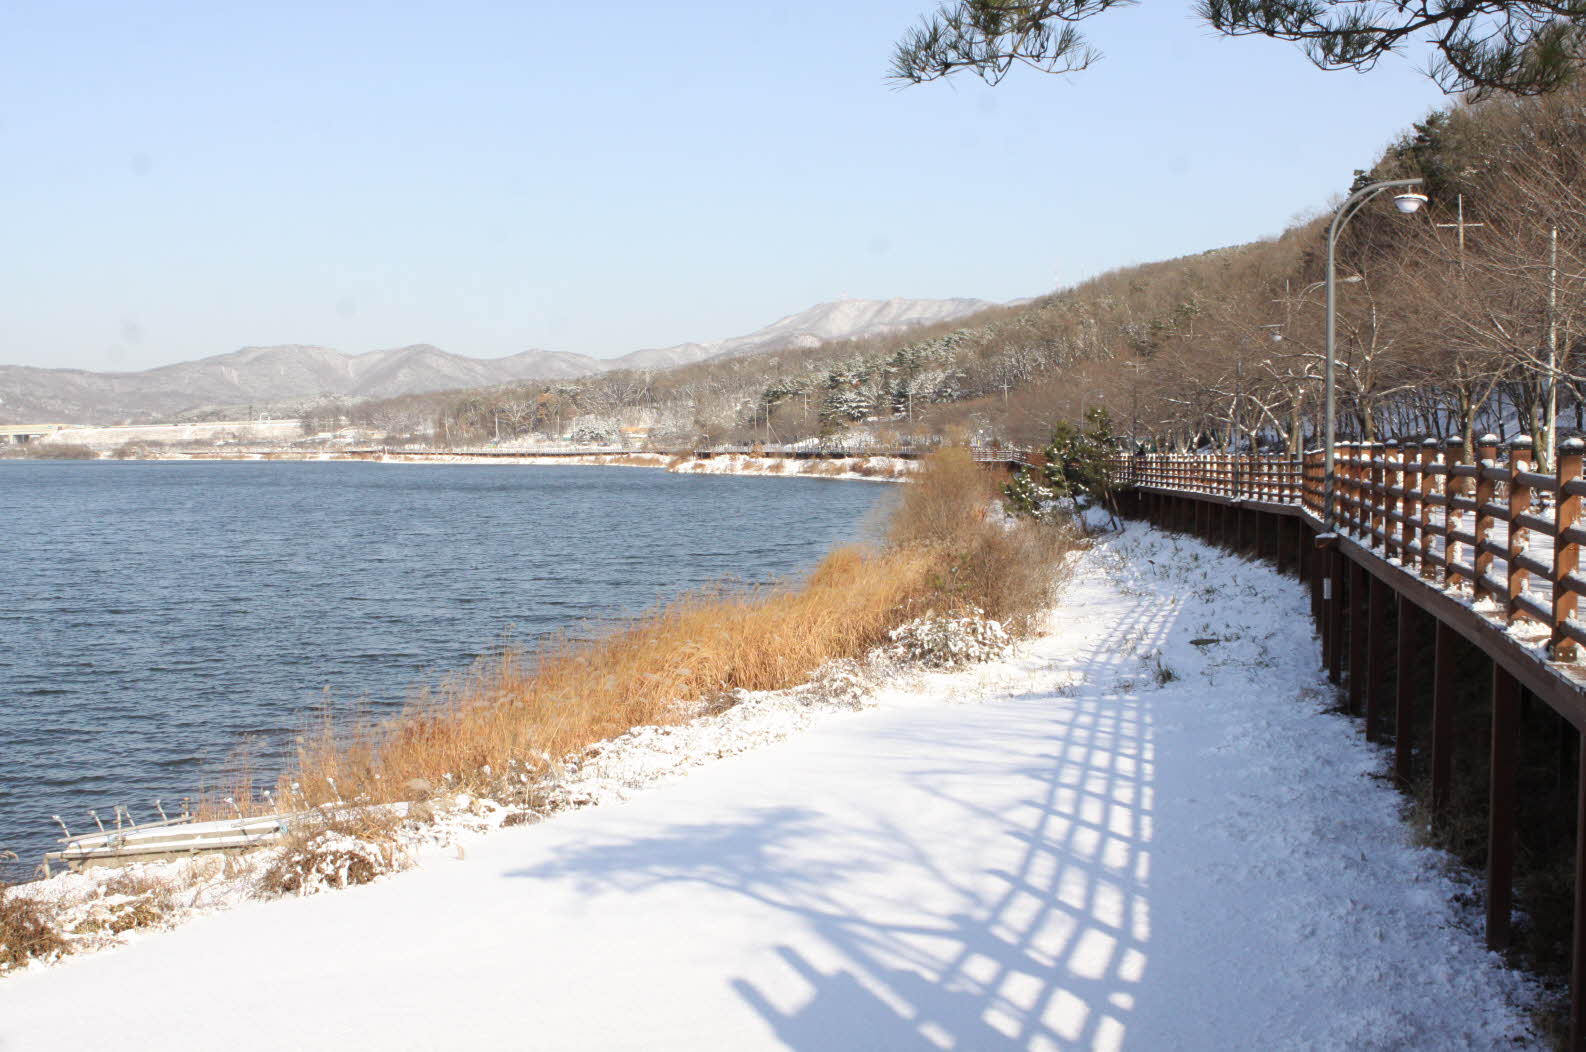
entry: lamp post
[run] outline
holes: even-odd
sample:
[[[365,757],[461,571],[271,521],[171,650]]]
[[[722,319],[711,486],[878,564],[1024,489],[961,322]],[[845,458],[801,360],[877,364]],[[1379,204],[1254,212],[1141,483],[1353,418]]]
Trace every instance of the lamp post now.
[[[1329,229],[1327,246],[1325,328],[1325,427],[1323,515],[1325,532],[1331,532],[1335,522],[1334,505],[1335,466],[1334,462],[1335,430],[1335,310],[1336,290],[1335,253],[1337,237],[1348,221],[1376,195],[1391,188],[1405,188],[1404,192],[1395,195],[1394,204],[1402,214],[1414,214],[1428,200],[1425,195],[1409,189],[1420,185],[1425,181],[1418,177],[1413,178],[1372,182],[1351,194],[1335,213]]]

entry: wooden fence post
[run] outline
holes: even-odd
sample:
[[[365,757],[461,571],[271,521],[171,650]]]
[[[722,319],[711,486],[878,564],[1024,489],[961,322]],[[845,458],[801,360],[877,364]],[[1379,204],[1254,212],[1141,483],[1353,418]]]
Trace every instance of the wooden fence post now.
[[[1345,455],[1339,462],[1342,466],[1343,482],[1341,497],[1344,507],[1339,517],[1347,526],[1348,532],[1358,540],[1360,535],[1360,443],[1348,442],[1344,443]]]
[[[1370,530],[1366,546],[1374,548],[1384,545],[1386,534],[1385,528],[1384,471],[1386,448],[1383,443],[1374,443],[1366,447],[1370,459],[1368,496],[1371,509],[1370,521]]]
[[[1516,772],[1519,748],[1520,684],[1502,665],[1493,661],[1493,672],[1487,880],[1488,886],[1486,928],[1487,944],[1490,949],[1501,950],[1510,946],[1512,881],[1515,842]]]
[[[1418,445],[1412,441],[1406,441],[1403,447],[1402,506],[1401,563],[1405,569],[1414,572],[1417,549],[1417,533],[1420,487]]]
[[[1323,455],[1321,451],[1312,451],[1306,455],[1306,478],[1305,482],[1306,496],[1306,506],[1317,518],[1322,518],[1323,488],[1321,477],[1323,470]]]
[[[1295,562],[1297,579],[1302,582],[1306,581],[1310,564],[1309,552],[1314,546],[1314,540],[1303,521],[1294,518]]]
[[[1458,636],[1456,631],[1437,618],[1434,654],[1434,685],[1432,727],[1431,802],[1434,816],[1442,816],[1447,812],[1451,790],[1453,752],[1455,741],[1454,714],[1456,690]]]
[[[1368,604],[1367,571],[1359,560],[1351,560],[1349,588],[1349,624],[1350,646],[1348,658],[1348,710],[1353,715],[1359,715],[1363,710],[1366,687],[1369,677],[1366,660]]]
[[[1530,487],[1519,481],[1520,474],[1529,470],[1534,454],[1531,439],[1521,434],[1511,441],[1508,490],[1507,571],[1507,586],[1506,621],[1512,625],[1523,612],[1518,600],[1524,594],[1528,573],[1519,563],[1517,557],[1525,552],[1527,533],[1517,522],[1518,517],[1529,512],[1532,492]]]
[[[1487,581],[1494,556],[1488,547],[1491,529],[1496,521],[1488,507],[1495,501],[1496,483],[1487,473],[1496,468],[1497,436],[1485,433],[1478,441],[1476,466],[1478,471],[1475,492],[1476,511],[1475,515],[1473,567],[1475,572],[1473,590],[1476,601],[1493,594]]]
[[[1336,685],[1341,684],[1344,649],[1344,638],[1345,564],[1347,560],[1336,543],[1330,548],[1331,564],[1331,581],[1330,586],[1331,598],[1328,604],[1328,638],[1330,645],[1328,667],[1329,680]]]
[[[1569,1042],[1567,1047],[1573,1050],[1586,1049],[1586,734],[1577,735],[1577,770],[1575,887],[1574,902],[1574,925],[1571,959],[1571,988]]]
[[[1448,469],[1444,491],[1447,501],[1445,509],[1444,530],[1445,586],[1457,586],[1463,582],[1463,576],[1456,569],[1461,544],[1454,539],[1453,534],[1464,521],[1464,510],[1454,508],[1456,500],[1464,499],[1471,488],[1468,478],[1452,474],[1455,468],[1465,461],[1465,445],[1461,438],[1448,438],[1444,445],[1444,462]]]
[[[1429,438],[1422,442],[1419,457],[1421,463],[1419,532],[1420,536],[1420,554],[1419,571],[1422,578],[1432,580],[1437,578],[1436,554],[1433,549],[1435,535],[1433,521],[1435,504],[1429,499],[1437,495],[1439,475],[1428,469],[1436,463],[1439,453],[1440,440]]]
[[[1396,520],[1402,500],[1398,494],[1385,492],[1403,486],[1402,457],[1399,440],[1389,439],[1385,444],[1384,458],[1386,462],[1384,474],[1385,491],[1383,497],[1384,513],[1384,557],[1391,561],[1400,551],[1399,539],[1403,532],[1402,524]]]
[[[1413,774],[1413,747],[1417,676],[1422,663],[1416,659],[1415,623],[1420,614],[1419,607],[1408,597],[1401,594],[1398,598],[1398,620],[1396,661],[1395,774],[1401,785],[1406,788],[1410,785]]]
[[[1378,740],[1382,695],[1384,690],[1387,656],[1386,620],[1387,606],[1394,591],[1374,573],[1370,580],[1368,643],[1368,651],[1365,668],[1365,728],[1367,741]]]
[[[1308,573],[1308,580],[1310,587],[1310,605],[1313,624],[1319,637],[1323,641],[1324,663],[1326,650],[1325,643],[1326,628],[1323,596],[1327,562],[1325,556],[1325,552],[1319,549],[1314,535],[1307,536],[1308,532],[1302,527],[1302,546],[1308,538],[1311,546],[1309,550],[1303,554],[1302,561]]]
[[[1564,633],[1565,623],[1575,615],[1578,603],[1577,593],[1564,583],[1579,569],[1579,543],[1570,537],[1580,518],[1581,496],[1567,492],[1567,488],[1580,479],[1586,443],[1579,438],[1571,438],[1560,444],[1556,458],[1558,487],[1555,508],[1556,535],[1554,545],[1552,615],[1552,632],[1549,649],[1552,660],[1571,662],[1576,660],[1578,649],[1573,639]]]

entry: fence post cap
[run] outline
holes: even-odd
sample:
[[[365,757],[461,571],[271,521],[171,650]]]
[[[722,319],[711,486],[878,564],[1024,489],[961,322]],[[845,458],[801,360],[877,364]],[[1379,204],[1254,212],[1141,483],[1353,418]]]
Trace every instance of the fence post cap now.
[[[1465,444],[1463,439],[1458,437],[1450,437],[1444,441],[1444,447],[1451,450],[1458,449],[1463,449]]]
[[[1383,444],[1390,449],[1396,449],[1400,447],[1400,441],[1395,438],[1390,438]]]
[[[1532,438],[1528,435],[1516,435],[1508,444],[1512,450],[1527,449],[1532,448],[1533,444]]]
[[[1586,441],[1579,437],[1573,437],[1565,440],[1561,443],[1559,448],[1563,451],[1573,454],[1578,454],[1586,449]]]
[[[1441,441],[1439,439],[1430,437],[1421,441],[1421,447],[1428,449],[1433,449],[1437,448],[1441,445]]]
[[[1497,445],[1500,441],[1498,435],[1488,432],[1480,436],[1477,441],[1481,445]]]

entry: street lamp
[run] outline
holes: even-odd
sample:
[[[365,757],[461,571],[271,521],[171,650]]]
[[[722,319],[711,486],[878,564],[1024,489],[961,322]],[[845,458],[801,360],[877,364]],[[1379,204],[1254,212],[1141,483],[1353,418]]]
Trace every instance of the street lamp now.
[[[1327,247],[1325,348],[1326,352],[1325,383],[1324,497],[1323,502],[1324,531],[1331,533],[1334,525],[1335,445],[1335,307],[1336,293],[1335,250],[1338,235],[1351,218],[1373,198],[1387,189],[1419,187],[1425,180],[1418,178],[1376,181],[1366,185],[1349,196],[1336,212],[1329,229]],[[1415,214],[1428,200],[1425,194],[1409,189],[1393,197],[1396,208],[1403,214]]]

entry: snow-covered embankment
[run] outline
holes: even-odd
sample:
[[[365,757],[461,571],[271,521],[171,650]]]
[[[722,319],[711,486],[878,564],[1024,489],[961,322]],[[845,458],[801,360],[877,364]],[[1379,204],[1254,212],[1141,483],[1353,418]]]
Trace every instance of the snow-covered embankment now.
[[[160,1024],[117,1027],[122,1048],[447,1048],[470,1044],[549,1049],[1490,1048],[1528,1039],[1522,1013],[1532,988],[1489,954],[1451,902],[1459,889],[1434,852],[1411,845],[1396,795],[1372,776],[1382,761],[1345,718],[1330,713],[1301,589],[1266,569],[1137,526],[1083,554],[1046,634],[989,665],[891,680],[851,709],[838,690],[767,695],[681,729],[635,731],[569,776],[568,792],[605,804],[427,851],[418,870],[346,892],[240,906],[131,945],[0,981],[0,1045],[11,1052],[56,1046],[86,1006],[160,1006]]]

